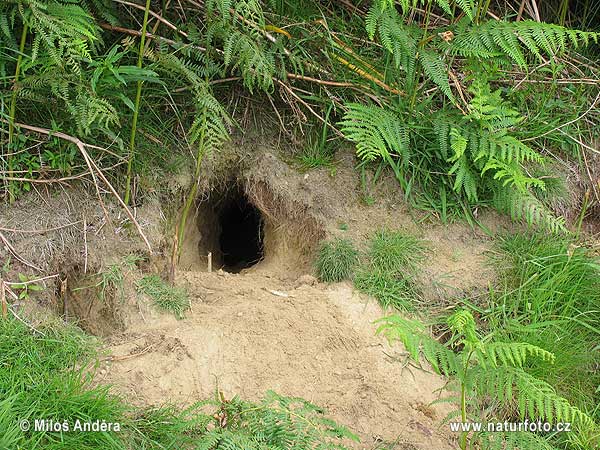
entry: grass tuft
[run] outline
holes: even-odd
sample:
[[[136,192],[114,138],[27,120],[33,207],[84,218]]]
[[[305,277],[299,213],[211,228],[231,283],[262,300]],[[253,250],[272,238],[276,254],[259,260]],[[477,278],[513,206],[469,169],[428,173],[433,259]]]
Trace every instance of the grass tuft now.
[[[346,239],[337,239],[335,240],[326,242],[321,245],[315,264],[316,273],[319,279],[326,282],[337,282],[349,278],[358,262],[358,252],[351,241]]]
[[[307,171],[323,167],[331,169],[334,167],[334,162],[333,155],[316,147],[309,147],[296,157],[299,168],[303,171]]]
[[[110,396],[106,387],[91,387],[89,375],[83,370],[92,363],[95,353],[93,342],[74,327],[59,325],[38,327],[41,334],[31,332],[23,323],[12,319],[0,320],[0,396],[3,400],[0,404],[0,448],[116,448],[113,438],[107,433],[93,433],[33,431],[34,419],[49,419],[72,422],[76,420],[96,419],[111,422],[122,422],[125,408],[116,397]],[[28,419],[33,430],[22,432],[19,428],[19,422]]]
[[[156,306],[175,315],[177,319],[182,319],[186,310],[189,308],[189,299],[186,291],[182,288],[174,287],[169,285],[157,275],[150,275],[143,278],[136,282],[137,291],[150,297],[154,302]]]
[[[372,237],[367,254],[369,263],[354,277],[354,285],[360,291],[376,298],[382,307],[386,309],[391,308],[406,311],[414,311],[414,302],[419,296],[419,289],[415,279],[416,272],[424,254],[425,248],[422,242],[417,238],[399,231],[381,230]]]
[[[396,276],[408,272],[414,272],[417,268],[419,263],[423,260],[425,248],[421,240],[413,236],[397,231],[382,230],[376,233],[371,240],[368,254],[372,267],[381,272]]]
[[[360,291],[377,299],[381,306],[385,309],[391,308],[403,311],[415,311],[414,301],[418,294],[416,286],[412,279],[395,277],[386,272],[364,270],[358,272],[354,278],[354,285]]]
[[[525,235],[520,234],[502,238],[497,245],[498,255],[494,261],[500,275],[500,286],[491,293],[491,305],[484,317],[490,328],[498,331],[504,339],[531,343],[551,352],[556,356],[554,364],[539,362],[532,366],[530,373],[557,387],[561,394],[599,419],[600,411],[597,407],[600,384],[600,374],[597,369],[600,364],[600,353],[597,346],[600,336],[600,262],[593,257],[588,249],[577,246],[567,238],[554,237],[550,239],[541,235]]]

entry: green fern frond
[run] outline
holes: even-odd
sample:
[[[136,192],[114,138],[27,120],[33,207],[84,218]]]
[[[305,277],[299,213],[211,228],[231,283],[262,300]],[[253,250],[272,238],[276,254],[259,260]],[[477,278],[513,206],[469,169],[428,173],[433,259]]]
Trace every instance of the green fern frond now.
[[[93,129],[96,128],[107,130],[113,125],[118,123],[119,116],[115,107],[106,100],[95,96],[85,91],[80,91],[73,103],[69,102],[68,107],[76,121],[81,133],[85,135],[90,134]]]
[[[483,390],[488,394],[508,402],[515,400],[518,408],[520,419],[540,420],[552,423],[559,422],[570,422],[584,429],[594,428],[595,424],[592,418],[577,408],[573,406],[565,399],[559,396],[551,385],[529,374],[520,368],[503,365],[497,368],[489,368],[476,367],[472,369],[474,382],[478,389]]]
[[[551,423],[570,422],[581,436],[593,433],[597,426],[591,417],[556,393],[552,386],[526,372],[525,367],[529,358],[535,357],[551,363],[555,358],[553,354],[529,343],[501,342],[490,341],[491,335],[482,339],[478,337],[475,319],[468,309],[460,309],[451,315],[446,321],[452,333],[451,338],[444,346],[429,335],[424,325],[419,322],[396,316],[391,316],[380,319],[377,333],[383,333],[391,342],[400,341],[414,360],[418,362],[422,355],[432,364],[437,372],[451,377],[450,387],[460,393],[460,397],[452,397],[442,401],[456,401],[460,406],[459,410],[452,412],[446,417],[446,421],[460,417],[461,421],[481,421],[481,417],[471,417],[467,409],[476,411],[490,400],[506,409],[518,412],[520,420],[538,421]],[[472,434],[463,433],[461,447],[465,448],[468,438],[472,444],[478,443],[484,448],[514,448],[513,443],[520,448],[544,448],[543,446],[535,447],[538,438],[535,434],[521,433],[514,437],[498,432],[493,439],[484,425],[483,430]],[[450,351],[449,347],[457,348],[457,353]]]
[[[382,10],[374,6],[370,10],[366,20],[367,30],[370,38],[373,39],[377,30],[380,41],[385,49],[393,55],[394,61],[397,68],[402,68],[407,74],[407,79],[412,79],[415,69],[417,57],[417,43],[420,38],[421,31],[418,27],[405,24],[394,8],[389,8]]]
[[[448,325],[453,334],[461,336],[465,338],[465,341],[471,344],[475,344],[479,342],[479,339],[476,332],[476,325],[472,313],[467,309],[461,309],[452,314],[447,320]]]
[[[377,334],[382,334],[391,342],[400,341],[414,360],[418,362],[421,354],[433,367],[436,372],[441,374],[448,375],[456,374],[459,370],[460,364],[456,354],[437,341],[431,338],[427,333],[425,328],[421,323],[401,317],[397,315],[392,315],[375,321],[380,324],[377,330]]]
[[[468,141],[460,132],[457,128],[452,127],[449,132],[449,137],[450,147],[454,154],[447,160],[454,163],[447,173],[450,175],[455,175],[455,180],[453,186],[454,191],[458,193],[464,192],[470,201],[477,201],[478,197],[478,187],[479,183],[474,172],[471,162],[465,154],[467,147]]]
[[[501,211],[509,214],[513,220],[523,220],[530,225],[541,225],[553,233],[566,233],[565,221],[563,217],[557,217],[531,193],[515,189],[497,189],[494,193],[492,200],[494,207]]]
[[[34,43],[31,54],[31,59],[35,60],[38,54],[40,45],[44,46],[56,66],[62,67],[65,63],[74,70],[79,71],[80,59],[90,59],[89,49],[98,39],[98,28],[89,12],[78,5],[70,3],[61,3],[56,1],[42,2],[35,0],[18,0],[19,10],[22,14],[22,20],[29,24],[29,28],[34,32]]]
[[[451,123],[447,118],[443,117],[437,117],[433,122],[433,127],[437,140],[438,147],[440,152],[440,158],[445,161],[449,160],[450,156],[450,142],[449,138],[451,129]]]
[[[501,186],[504,187],[511,186],[523,192],[532,187],[537,188],[541,190],[545,190],[545,183],[540,179],[527,176],[521,167],[521,166],[513,162],[506,163],[500,160],[493,158],[489,158],[486,164],[481,170],[481,174],[483,175],[489,170],[493,171],[493,179],[502,182]]]
[[[487,361],[495,368],[500,364],[518,367],[522,367],[530,356],[534,356],[548,362],[553,363],[555,358],[554,354],[529,343],[521,343],[494,342],[486,344],[484,354]]]
[[[456,4],[461,10],[465,12],[466,16],[471,20],[473,20],[474,16],[473,14],[475,10],[475,0],[456,0]]]
[[[526,20],[517,22],[497,21],[493,20],[474,25],[463,20],[459,25],[454,39],[450,48],[452,53],[467,57],[473,57],[488,58],[495,55],[504,55],[516,64],[523,68],[528,67],[524,52],[525,51],[541,59],[543,55],[551,57],[565,51],[570,43],[576,48],[581,44],[586,45],[591,41],[598,42],[600,33],[571,30],[558,25]]]
[[[291,449],[304,450],[334,448],[342,450],[347,448],[341,444],[342,438],[358,442],[358,437],[345,427],[326,417],[322,409],[301,398],[285,397],[270,391],[265,394],[264,399],[256,404],[243,401],[237,397],[225,402],[216,403],[220,410],[215,415],[225,419],[225,426],[217,422],[213,428],[199,439],[195,448],[229,450],[266,449]]]
[[[389,110],[373,106],[367,106],[355,103],[348,103],[343,119],[339,124],[346,138],[356,143],[358,157],[365,161],[371,161],[382,159],[387,162],[393,161],[393,156],[400,156],[401,162],[406,162],[409,156],[408,147],[408,132],[397,116]]]
[[[381,7],[381,2],[373,2],[365,18],[365,26],[369,39],[374,39],[378,26],[385,9]]]
[[[451,101],[455,101],[450,87],[448,75],[448,68],[444,62],[436,52],[426,49],[421,49],[419,52],[419,60],[424,71],[427,75],[440,89]]]
[[[530,450],[559,450],[550,444],[548,440],[533,433],[521,431],[511,432],[491,432],[483,431],[474,435],[471,443],[477,445],[482,450],[502,450],[509,449]]]
[[[240,74],[246,87],[252,92],[257,87],[266,91],[270,90],[273,85],[273,78],[276,73],[288,73],[279,66],[284,64],[280,54],[285,54],[287,60],[294,65],[294,57],[289,52],[285,53],[283,49],[277,42],[273,43],[265,39],[264,32],[266,24],[265,15],[260,0],[209,0],[207,4],[207,28],[201,39],[206,44],[217,47],[222,46],[223,63],[231,72]]]
[[[372,3],[371,9],[376,9],[383,12],[393,10],[395,11],[395,7],[398,3],[403,14],[409,13],[415,7],[419,5],[424,6],[428,3],[426,0],[400,0],[395,2],[392,0],[377,0]],[[435,4],[439,7],[446,13],[452,17],[452,10],[448,0],[435,0]],[[473,9],[473,0],[460,0],[456,2],[462,10],[463,5],[469,5],[471,12]]]

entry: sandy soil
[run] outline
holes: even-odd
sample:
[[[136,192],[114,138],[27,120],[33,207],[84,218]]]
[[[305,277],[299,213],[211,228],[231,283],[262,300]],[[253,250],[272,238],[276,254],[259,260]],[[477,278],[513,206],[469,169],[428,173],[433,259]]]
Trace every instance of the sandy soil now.
[[[146,264],[125,273],[124,293],[105,304],[95,300],[96,310],[88,307],[98,293],[75,290],[80,286],[90,286],[89,278],[130,254],[146,255],[144,247],[118,207],[107,201],[112,227],[92,195],[74,190],[41,199],[31,195],[13,208],[0,208],[0,225],[18,255],[40,267],[44,273],[57,275],[45,282],[47,298],[38,299],[60,315],[63,302],[59,281],[69,278],[69,313],[86,331],[102,336],[112,360],[100,367],[96,383],[110,383],[131,402],[142,406],[170,402],[183,406],[213,395],[217,386],[228,398],[236,394],[249,399],[259,399],[269,388],[287,395],[303,397],[326,408],[336,420],[357,432],[362,437],[361,449],[385,448],[442,450],[455,448],[455,437],[440,422],[448,411],[447,406],[430,406],[445,380],[409,364],[401,346],[389,347],[382,337],[376,336],[373,321],[384,315],[375,301],[354,292],[350,284],[324,285],[307,276],[319,238],[336,236],[350,239],[363,250],[373,233],[384,228],[399,229],[423,239],[429,251],[419,278],[427,308],[445,308],[457,298],[484,290],[493,277],[484,255],[491,249],[491,239],[481,231],[460,223],[445,225],[412,210],[401,200],[395,180],[384,177],[369,190],[376,200],[370,207],[364,204],[351,153],[339,161],[335,177],[327,169],[300,174],[269,151],[252,151],[247,168],[238,177],[246,192],[265,217],[265,261],[241,274],[205,273],[205,254],[198,244],[200,237],[211,233],[198,219],[189,219],[192,241],[184,243],[184,251],[193,255],[197,263],[180,265],[177,283],[186,287],[191,297],[191,310],[183,321],[157,312],[148,300],[135,296],[134,280],[149,273],[163,273],[173,240],[166,216],[168,208],[155,198],[134,212],[156,251]],[[494,231],[505,228],[509,221],[492,214],[482,220]],[[14,258],[7,279],[17,279],[18,272],[38,276]],[[80,303],[86,308],[82,316],[73,307]],[[59,227],[49,231],[35,233],[26,230]],[[0,262],[9,255],[0,245]],[[218,184],[212,194],[219,195]]]
[[[448,411],[445,407],[428,405],[439,396],[433,392],[443,387],[443,379],[427,371],[408,365],[401,346],[390,347],[382,337],[375,335],[376,325],[372,322],[384,314],[376,303],[353,291],[349,284],[323,285],[307,275],[292,283],[273,276],[259,266],[244,274],[182,272],[177,282],[186,285],[192,296],[192,309],[181,322],[142,306],[139,323],[130,325],[126,333],[112,336],[108,341],[107,350],[117,359],[102,366],[97,382],[114,384],[114,390],[140,406],[172,402],[183,405],[214,395],[216,385],[228,397],[238,394],[244,398],[257,399],[268,389],[292,396],[300,396],[325,407],[333,418],[348,426],[360,435],[362,442],[356,448],[372,449],[385,442],[396,442],[396,448],[409,448],[442,450],[453,448],[453,436],[439,423]]]

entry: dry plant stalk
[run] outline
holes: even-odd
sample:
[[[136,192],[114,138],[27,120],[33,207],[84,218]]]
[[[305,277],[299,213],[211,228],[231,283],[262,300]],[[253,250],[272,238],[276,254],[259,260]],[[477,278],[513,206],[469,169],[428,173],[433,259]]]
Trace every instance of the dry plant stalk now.
[[[3,319],[7,318],[8,309],[6,300],[6,296],[4,280],[0,278],[0,299],[2,311],[2,315]]]
[[[104,204],[101,199],[100,192],[98,185],[97,177],[101,179],[122,207],[144,241],[150,253],[152,254],[152,248],[140,225],[129,208],[103,173],[87,152],[86,147],[91,148],[99,148],[89,144],[87,144],[75,137],[62,132],[52,131],[48,129],[15,122],[15,126],[31,131],[48,136],[53,136],[65,140],[74,144],[82,155],[93,179],[97,195],[102,205]],[[0,118],[0,122],[9,123],[6,119]]]

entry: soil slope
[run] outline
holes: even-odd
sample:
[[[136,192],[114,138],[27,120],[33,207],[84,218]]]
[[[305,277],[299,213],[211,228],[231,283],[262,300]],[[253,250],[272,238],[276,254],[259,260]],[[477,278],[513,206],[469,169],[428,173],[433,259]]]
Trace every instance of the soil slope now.
[[[348,426],[360,435],[362,442],[354,448],[377,448],[387,442],[389,448],[450,449],[453,436],[438,422],[448,411],[442,407],[426,406],[439,396],[433,392],[443,387],[445,380],[420,368],[408,365],[401,346],[390,348],[383,338],[375,335],[376,325],[372,322],[384,314],[375,302],[354,292],[349,284],[324,285],[305,275],[295,282],[284,281],[257,267],[244,274],[180,272],[178,282],[187,285],[192,296],[191,309],[184,320],[178,321],[142,305],[140,311],[140,321],[130,326],[125,334],[111,336],[107,349],[114,357],[100,371],[98,382],[113,384],[115,390],[136,404],[147,405],[171,402],[184,405],[213,395],[217,386],[228,398],[236,394],[249,399],[258,399],[269,389],[291,396],[299,396],[325,407],[333,418]]]

